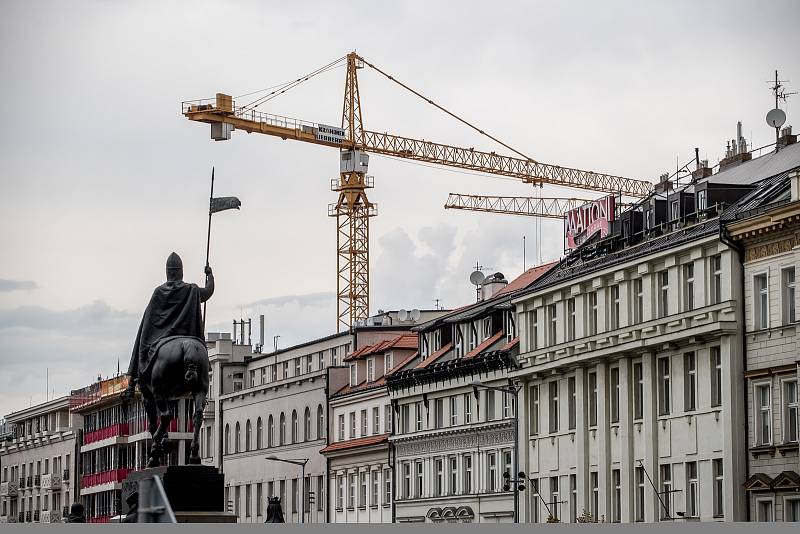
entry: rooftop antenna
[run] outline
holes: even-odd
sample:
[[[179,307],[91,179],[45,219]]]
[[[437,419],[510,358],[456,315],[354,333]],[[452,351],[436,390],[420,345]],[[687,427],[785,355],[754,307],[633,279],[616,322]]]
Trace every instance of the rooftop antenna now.
[[[436,310],[440,310],[440,300],[439,298],[435,298],[434,301]]]
[[[776,68],[774,80],[767,82],[775,84],[770,87],[774,95],[775,101],[775,108],[769,111],[766,117],[767,124],[775,129],[776,141],[776,153],[779,149],[778,143],[780,135],[780,129],[786,121],[786,113],[778,107],[781,100],[785,103],[788,96],[796,94],[798,92],[791,92],[787,93],[784,83],[788,83],[789,80],[779,80],[778,71]]]
[[[482,285],[485,280],[485,276],[482,271],[483,267],[476,262],[475,271],[472,272],[469,278],[471,283],[476,286],[476,302],[480,302],[480,294]]]

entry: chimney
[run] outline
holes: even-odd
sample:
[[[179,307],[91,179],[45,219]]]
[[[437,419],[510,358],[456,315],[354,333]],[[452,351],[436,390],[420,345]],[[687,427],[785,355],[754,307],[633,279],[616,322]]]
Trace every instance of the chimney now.
[[[708,165],[708,160],[699,160],[696,170],[692,172],[692,179],[697,180],[708,177],[712,175],[712,169]]]
[[[260,314],[259,319],[259,331],[260,335],[259,340],[259,344],[262,348],[263,347],[265,342],[265,318],[264,314]]]
[[[784,147],[793,144],[797,142],[797,135],[792,135],[792,126],[787,126],[781,129],[780,136],[778,140],[778,147]]]
[[[673,183],[669,179],[669,174],[665,173],[659,176],[659,181],[654,187],[654,191],[661,193],[664,193],[673,189]]]
[[[742,133],[742,125],[741,121],[737,121],[737,138],[729,141],[727,145],[725,158],[720,161],[719,166],[719,172],[730,167],[735,166],[744,162],[752,159],[752,154],[748,151],[747,142]]]
[[[487,277],[482,286],[482,300],[487,300],[496,294],[502,289],[508,285],[508,282],[502,273],[498,272]]]

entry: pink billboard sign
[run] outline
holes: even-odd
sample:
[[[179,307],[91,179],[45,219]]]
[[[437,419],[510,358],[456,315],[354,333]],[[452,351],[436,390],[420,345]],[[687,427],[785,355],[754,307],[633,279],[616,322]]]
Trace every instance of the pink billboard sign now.
[[[574,249],[599,232],[602,238],[610,234],[611,223],[614,219],[615,209],[615,196],[608,196],[597,200],[588,202],[566,213],[565,234],[568,249]]]

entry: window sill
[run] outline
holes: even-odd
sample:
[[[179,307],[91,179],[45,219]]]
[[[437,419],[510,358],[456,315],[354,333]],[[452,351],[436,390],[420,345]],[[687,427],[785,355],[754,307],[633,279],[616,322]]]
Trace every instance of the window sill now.
[[[766,445],[761,445],[750,447],[750,452],[753,457],[756,458],[761,455],[768,454],[772,457],[774,457],[776,451],[776,447],[770,444]]]

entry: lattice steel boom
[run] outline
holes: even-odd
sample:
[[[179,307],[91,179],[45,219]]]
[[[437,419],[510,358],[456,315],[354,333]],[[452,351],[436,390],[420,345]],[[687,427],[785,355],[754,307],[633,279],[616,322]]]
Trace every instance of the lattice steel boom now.
[[[507,196],[487,196],[450,193],[444,208],[449,209],[456,209],[485,212],[558,219],[563,219],[566,213],[586,202],[586,200],[571,198],[546,198]]]
[[[366,167],[345,169],[344,157],[358,158],[361,154],[372,153],[463,169],[476,172],[517,178],[526,183],[555,185],[632,197],[644,197],[652,191],[653,183],[612,175],[541,163],[525,157],[515,157],[385,133],[364,130],[358,87],[357,70],[366,65],[487,137],[520,154],[522,154],[418,93],[352,52],[346,56],[347,69],[341,127],[341,131],[331,133],[331,127],[297,119],[257,111],[254,105],[238,106],[230,95],[218,93],[215,99],[182,102],[182,113],[188,120],[210,124],[213,140],[230,140],[232,130],[263,134],[341,149],[343,161],[339,179],[335,181],[334,188],[339,194],[339,201],[329,207],[329,215],[337,217],[337,327],[350,327],[357,322],[369,318],[369,264],[368,251],[369,217],[376,215],[376,206],[367,199],[366,190],[371,182],[366,174]],[[502,204],[503,209],[522,211],[533,209],[554,214],[536,214],[546,217],[555,216],[555,210],[566,210],[563,203],[573,199],[549,199],[555,203],[528,207],[518,201]],[[289,89],[344,59],[340,59],[290,84]],[[491,211],[461,204],[446,207]],[[509,199],[513,197],[481,197],[487,199]],[[286,88],[274,92],[283,93]]]

